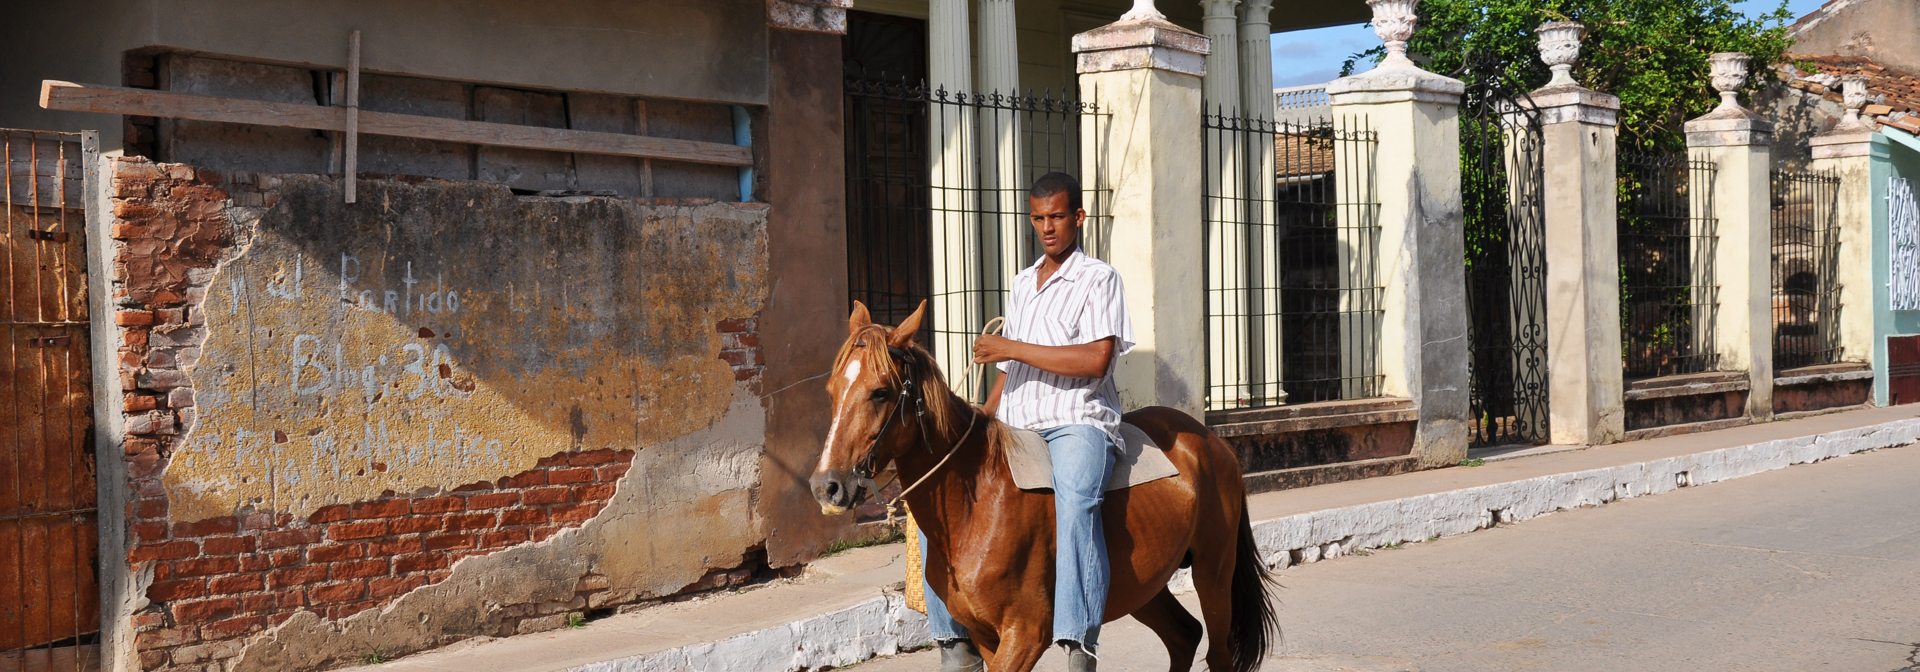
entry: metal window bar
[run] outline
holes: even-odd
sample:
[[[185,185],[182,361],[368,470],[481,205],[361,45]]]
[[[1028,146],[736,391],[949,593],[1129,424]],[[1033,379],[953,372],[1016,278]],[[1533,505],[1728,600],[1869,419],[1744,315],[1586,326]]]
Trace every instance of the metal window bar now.
[[[0,669],[79,670],[97,668],[98,594],[94,570],[97,563],[97,507],[91,444],[91,372],[88,355],[84,225],[79,134],[0,129],[0,161],[5,167],[0,258],[5,288],[0,294],[0,314],[5,320],[4,362],[0,364]]]
[[[1378,140],[1365,117],[1319,118],[1306,123],[1277,122],[1215,114],[1203,114],[1203,276],[1206,282],[1207,410],[1223,410],[1380,396],[1382,381],[1379,364],[1384,292],[1377,266],[1380,235],[1373,171]]]
[[[1089,213],[1080,240],[1084,252],[1105,260],[1111,231],[1110,194],[1095,164],[1093,175],[1082,174],[1083,135],[1095,137],[1107,116],[1090,104],[1048,93],[1022,96],[955,92],[905,82],[857,78],[845,81],[849,278],[851,299],[867,303],[877,322],[898,324],[926,299],[929,313],[921,331],[951,383],[957,385],[969,361],[972,340],[990,319],[1004,314],[1012,277],[1041,254],[1028,219],[1027,194],[1032,179],[1053,170],[1073,174],[1081,180],[1083,206]],[[973,389],[956,392],[982,403],[998,371],[988,366]]]
[[[1688,160],[1684,155],[1619,153],[1618,220],[1624,374],[1627,380],[1712,371],[1716,367],[1715,334],[1719,287],[1713,270],[1717,237],[1711,185],[1717,169],[1712,162]]]
[[[1837,277],[1839,233],[1835,217],[1840,180],[1834,171],[1803,171],[1773,170],[1770,177],[1772,282],[1775,370],[1834,363],[1840,358],[1839,319],[1840,304]]]

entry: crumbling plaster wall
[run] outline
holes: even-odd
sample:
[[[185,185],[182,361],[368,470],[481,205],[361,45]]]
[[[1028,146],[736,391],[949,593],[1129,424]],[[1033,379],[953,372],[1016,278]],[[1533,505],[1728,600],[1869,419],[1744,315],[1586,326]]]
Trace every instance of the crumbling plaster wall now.
[[[374,648],[394,655],[470,637],[555,628],[570,614],[674,594],[697,584],[734,581],[764,537],[755,502],[765,430],[754,319],[767,295],[765,205],[516,196],[503,186],[430,180],[362,180],[359,205],[344,205],[337,178],[218,174],[121,158],[108,162],[122,376],[126,402],[133,527],[130,557],[142,582],[134,623],[143,666],[152,668],[313,669],[355,661]]]

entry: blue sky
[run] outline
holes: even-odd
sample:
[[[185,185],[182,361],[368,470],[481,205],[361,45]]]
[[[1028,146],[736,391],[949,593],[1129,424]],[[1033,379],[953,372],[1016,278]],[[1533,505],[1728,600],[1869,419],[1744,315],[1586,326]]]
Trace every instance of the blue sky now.
[[[1281,87],[1322,83],[1335,78],[1343,61],[1352,54],[1379,44],[1379,40],[1365,24],[1350,25],[1274,34],[1271,45],[1275,87]],[[1735,2],[1735,7],[1750,15],[1764,14],[1778,6],[1779,0],[1746,0]],[[1796,17],[1805,15],[1821,6],[1824,0],[1789,0],[1788,8]],[[1362,71],[1369,66],[1361,64]]]

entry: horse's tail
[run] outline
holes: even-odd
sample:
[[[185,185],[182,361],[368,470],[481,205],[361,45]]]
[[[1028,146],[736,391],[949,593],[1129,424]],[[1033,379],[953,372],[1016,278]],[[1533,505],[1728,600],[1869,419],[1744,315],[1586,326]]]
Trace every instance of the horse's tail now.
[[[1280,634],[1280,627],[1269,594],[1273,579],[1258,550],[1251,526],[1250,517],[1243,502],[1235,561],[1232,575],[1230,636],[1233,672],[1255,672],[1268,652],[1269,639]]]

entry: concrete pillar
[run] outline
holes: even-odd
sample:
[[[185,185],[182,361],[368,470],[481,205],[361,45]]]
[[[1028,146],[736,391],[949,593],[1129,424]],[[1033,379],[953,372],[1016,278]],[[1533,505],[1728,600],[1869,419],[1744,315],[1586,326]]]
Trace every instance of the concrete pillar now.
[[[1216,224],[1206,234],[1207,294],[1207,333],[1210,340],[1208,367],[1213,388],[1210,409],[1233,408],[1249,382],[1246,360],[1258,350],[1250,340],[1248,321],[1239,316],[1249,315],[1247,206],[1244,133],[1216,129],[1207,131],[1207,149],[1204,192],[1212,198],[1205,205],[1208,219]],[[1219,125],[1236,126],[1242,113],[1239,71],[1237,0],[1199,0],[1203,10],[1203,29],[1211,44],[1203,80],[1203,114],[1219,116]]]
[[[934,102],[928,105],[931,226],[931,310],[934,354],[944,372],[964,372],[971,362],[971,332],[985,322],[981,300],[980,225],[977,215],[978,144],[976,115],[971,107]],[[971,93],[973,86],[969,0],[929,0],[929,86],[950,96]],[[955,390],[969,399],[983,399],[980,390]],[[965,376],[950,375],[956,385]]]
[[[1270,135],[1254,132],[1238,157],[1247,167],[1242,191],[1249,205],[1242,212],[1247,231],[1244,242],[1249,269],[1246,314],[1256,316],[1247,322],[1247,358],[1251,398],[1268,403],[1286,401],[1281,385],[1280,353],[1284,350],[1280,320],[1280,297],[1279,232],[1273,226],[1273,203],[1276,188],[1275,147]],[[1243,0],[1237,10],[1241,115],[1254,121],[1261,131],[1275,116],[1271,54],[1270,0]]]
[[[1457,80],[1421,70],[1404,55],[1414,25],[1413,0],[1371,0],[1376,33],[1387,43],[1388,55],[1374,71],[1332,81],[1327,88],[1335,118],[1365,119],[1378,136],[1377,154],[1369,163],[1378,185],[1379,241],[1376,283],[1385,289],[1379,342],[1384,395],[1412,398],[1419,410],[1413,450],[1425,467],[1452,464],[1464,459],[1469,436],[1467,320],[1464,274],[1463,212],[1461,203],[1458,107],[1465,86]]]
[[[1032,177],[1022,171],[1020,116],[1012,109],[995,109],[983,112],[980,121],[980,181],[986,207],[981,222],[980,277],[987,291],[982,314],[989,317],[1005,314],[1004,291],[1014,274],[1034,260],[1032,229],[1027,220],[1026,188]],[[1019,96],[1018,45],[1014,0],[980,0],[977,39],[979,57],[978,90],[992,95]],[[990,373],[982,383],[990,386],[994,374]]]
[[[1615,141],[1619,98],[1580,87],[1570,76],[1584,28],[1569,22],[1553,22],[1539,26],[1541,58],[1555,70],[1552,82],[1529,95],[1541,127],[1547,283],[1546,324],[1550,441],[1555,444],[1599,445],[1625,438],[1618,246]]]
[[[1210,42],[1212,50],[1206,59],[1203,93],[1207,114],[1222,113],[1231,116],[1239,116],[1241,91],[1240,84],[1238,47],[1238,20],[1236,9],[1242,0],[1199,0],[1203,9],[1202,28]]]
[[[1138,347],[1118,362],[1116,377],[1124,408],[1163,404],[1202,418],[1205,376],[1200,232],[1201,186],[1199,165],[1201,77],[1209,50],[1208,39],[1164,20],[1150,11],[1134,10],[1120,21],[1073,37],[1081,95],[1111,117],[1083,142],[1083,173],[1107,175],[1113,192],[1111,262],[1123,278]]]
[[[1874,127],[1858,118],[1859,106],[1849,99],[1847,117],[1827,133],[1811,138],[1812,161],[1810,167],[1817,171],[1830,171],[1840,179],[1833,220],[1838,230],[1838,245],[1835,283],[1839,285],[1839,340],[1841,360],[1872,364],[1874,360],[1875,311],[1874,306],[1873,214],[1871,171]],[[1843,85],[1864,88],[1864,81],[1846,81]]]
[[[1745,77],[1746,54],[1720,54],[1709,57],[1714,69],[1713,85],[1722,92],[1723,102],[1717,109],[1685,124],[1690,159],[1713,162],[1717,170],[1708,191],[1717,223],[1717,241],[1710,257],[1719,297],[1712,344],[1721,371],[1747,371],[1749,380],[1748,415],[1755,420],[1770,420],[1773,410],[1770,166],[1771,123],[1736,103],[1735,96]]]

